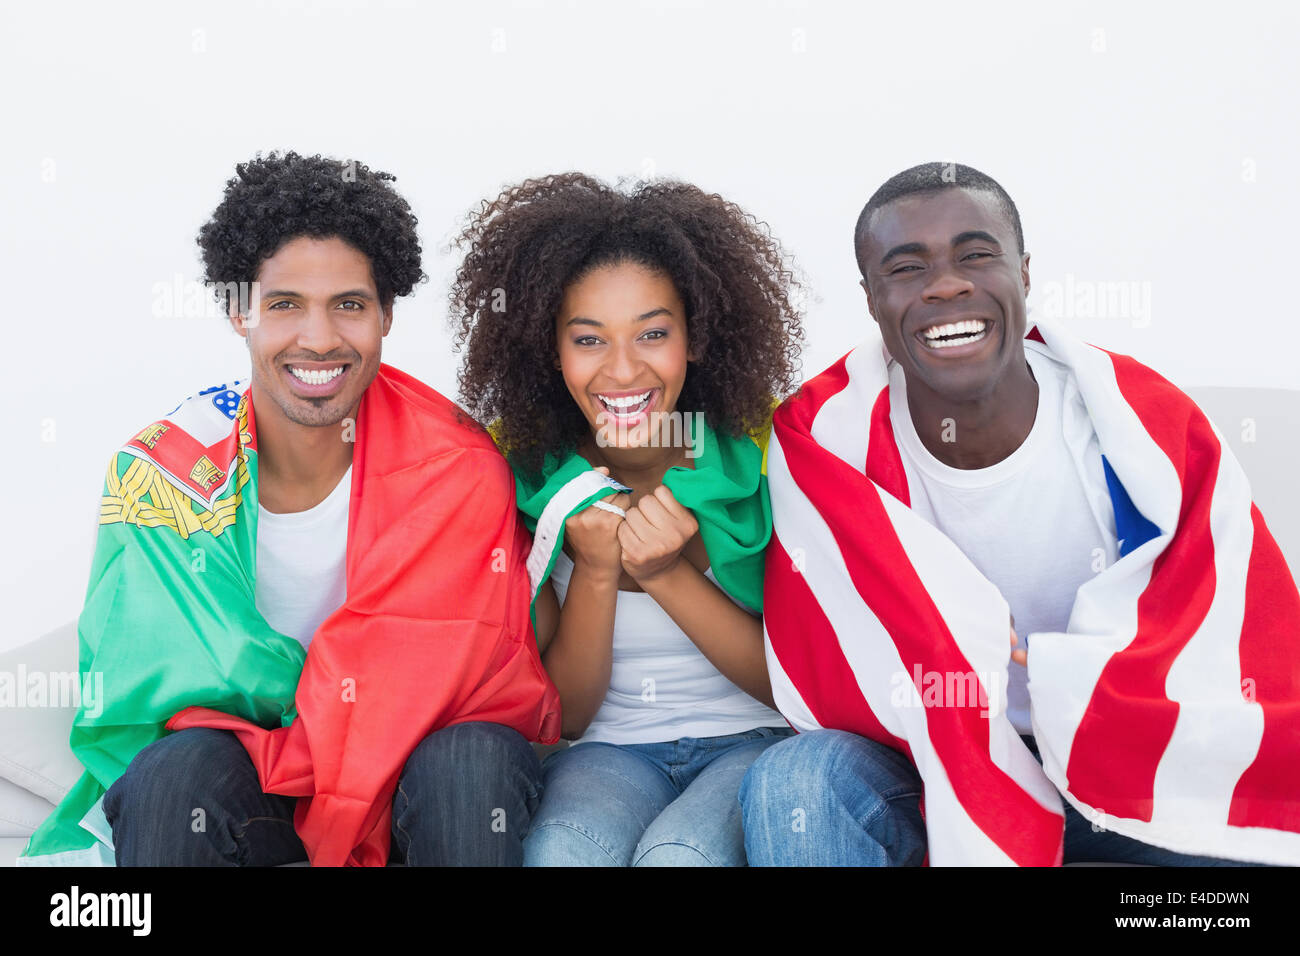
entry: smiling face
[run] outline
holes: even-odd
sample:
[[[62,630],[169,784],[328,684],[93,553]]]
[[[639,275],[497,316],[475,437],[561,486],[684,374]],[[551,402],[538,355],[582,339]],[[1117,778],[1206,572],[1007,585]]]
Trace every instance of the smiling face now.
[[[256,321],[232,318],[236,330],[248,340],[259,420],[270,414],[302,426],[329,426],[351,415],[379,369],[382,339],[391,328],[391,308],[381,307],[368,257],[343,240],[301,237],[291,240],[263,262],[258,271],[259,296]]]
[[[685,308],[674,284],[666,275],[630,262],[596,268],[566,288],[556,321],[557,358],[566,386],[601,446],[638,447],[648,444],[653,414],[674,411],[685,380],[689,360]]]
[[[1026,330],[1025,298],[1029,290],[1028,255],[1020,254],[1013,231],[992,195],[961,188],[949,188],[930,193],[904,197],[877,210],[858,254],[871,313],[890,352],[905,370],[910,395],[917,388],[953,403],[986,398],[1009,372],[1024,364],[1023,340]]]

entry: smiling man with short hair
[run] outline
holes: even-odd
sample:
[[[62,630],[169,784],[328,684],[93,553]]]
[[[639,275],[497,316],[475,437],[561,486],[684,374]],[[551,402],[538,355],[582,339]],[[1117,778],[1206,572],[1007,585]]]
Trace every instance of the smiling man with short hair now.
[[[930,163],[903,171],[880,187],[859,216],[854,242],[869,310],[880,333],[807,384],[776,413],[768,460],[775,529],[766,568],[765,625],[775,701],[800,734],[767,750],[752,766],[740,791],[750,864],[1048,864],[1088,860],[1173,865],[1300,861],[1300,706],[1300,593],[1257,509],[1239,466],[1192,401],[1147,367],[1080,342],[1051,320],[1028,323],[1029,261],[1015,204],[995,180],[964,165]]]
[[[315,865],[384,865],[392,858],[410,864],[516,864],[540,788],[540,766],[528,740],[555,741],[559,730],[558,696],[540,664],[529,618],[528,536],[516,514],[511,472],[489,436],[450,400],[380,360],[395,297],[409,294],[422,277],[415,216],[381,171],[290,152],[244,162],[199,238],[207,274],[249,350],[252,378],[202,390],[127,441],[108,468],[90,587],[79,625],[82,671],[103,671],[108,695],[102,714],[78,712],[70,741],[87,772],[29,843],[23,863],[153,865],[272,865],[308,859]]]

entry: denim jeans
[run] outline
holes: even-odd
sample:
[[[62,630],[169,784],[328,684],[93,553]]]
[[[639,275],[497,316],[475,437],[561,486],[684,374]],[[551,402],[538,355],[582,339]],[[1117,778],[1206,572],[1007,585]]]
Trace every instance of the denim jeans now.
[[[919,866],[926,853],[926,832],[919,808],[922,783],[910,760],[900,752],[860,736],[834,729],[803,733],[772,748],[755,761],[740,786],[746,852],[752,866]],[[1240,866],[1240,862],[1174,853],[1113,832],[1099,830],[1067,803],[1063,862],[1127,863],[1154,866]]]
[[[737,791],[750,764],[769,747],[794,733],[783,728],[760,728],[737,734],[645,744],[584,743],[551,754],[543,765],[544,794],[524,846],[525,866],[744,866],[746,862]]]
[[[232,732],[194,727],[171,734],[144,748],[104,796],[103,809],[112,829],[118,865],[271,866],[307,860],[307,854],[292,825],[297,798],[264,793],[250,758]],[[427,736],[410,755],[400,775],[393,802],[392,861],[415,865],[520,865],[523,839],[541,794],[540,766],[531,745],[516,731],[503,725],[469,722],[446,727]]]

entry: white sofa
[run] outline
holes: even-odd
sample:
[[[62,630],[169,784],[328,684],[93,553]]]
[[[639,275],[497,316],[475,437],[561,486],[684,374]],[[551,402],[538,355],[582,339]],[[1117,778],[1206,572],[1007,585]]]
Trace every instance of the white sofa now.
[[[1254,498],[1286,556],[1293,575],[1300,575],[1300,507],[1294,494],[1292,471],[1297,461],[1293,441],[1300,428],[1300,391],[1239,388],[1201,388],[1188,391],[1210,416],[1250,477]],[[51,706],[25,708],[0,706],[0,865],[12,866],[28,837],[79,777],[82,768],[67,745],[75,708]],[[75,620],[0,657],[0,672],[18,676],[24,674],[75,674],[78,669],[78,646]]]

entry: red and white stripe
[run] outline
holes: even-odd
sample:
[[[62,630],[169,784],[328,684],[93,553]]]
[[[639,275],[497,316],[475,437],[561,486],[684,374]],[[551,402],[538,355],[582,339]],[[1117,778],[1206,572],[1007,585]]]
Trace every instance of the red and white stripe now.
[[[1161,532],[1080,587],[1066,634],[1033,634],[1029,670],[1034,729],[1044,766],[1040,768],[1005,716],[1010,614],[1003,598],[951,541],[914,513],[890,421],[886,355],[875,337],[809,382],[776,413],[767,458],[775,530],[767,559],[765,611],[768,662],[777,704],[796,729],[836,728],[858,733],[908,752],[922,778],[931,864],[1059,864],[1063,829],[1061,794],[1089,818],[1111,830],[1180,852],[1273,863],[1300,864],[1300,593],[1251,499],[1246,477],[1205,416],[1179,390],[1135,361],[1082,344],[1053,323],[1040,322],[1025,347],[1045,350],[1071,367],[1104,453],[1137,508]],[[922,706],[917,670],[923,674],[978,675],[990,704]]]

